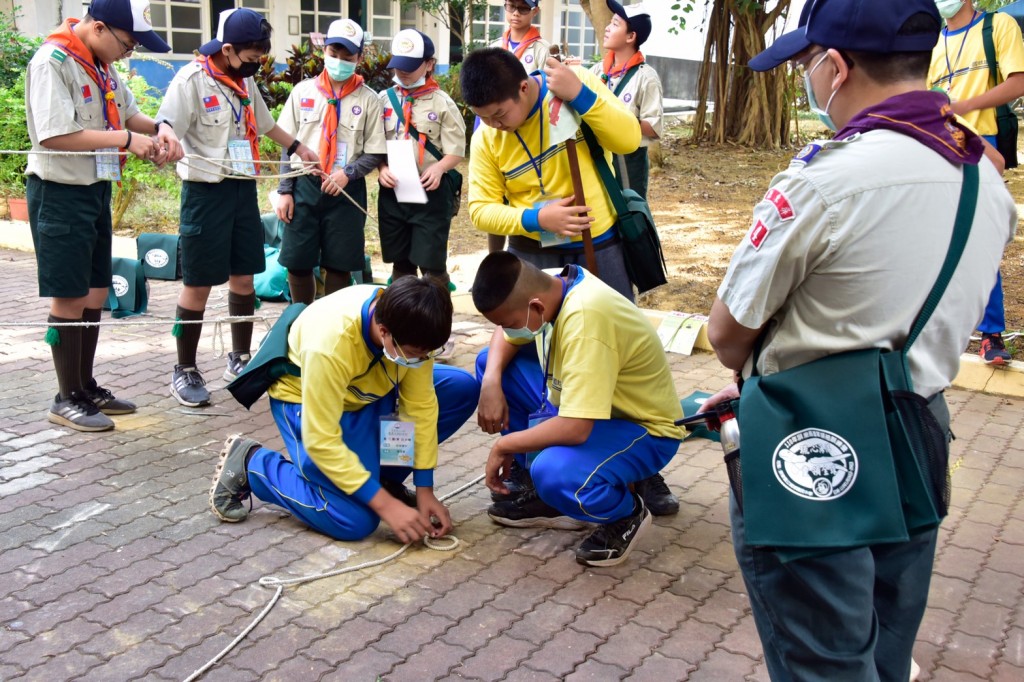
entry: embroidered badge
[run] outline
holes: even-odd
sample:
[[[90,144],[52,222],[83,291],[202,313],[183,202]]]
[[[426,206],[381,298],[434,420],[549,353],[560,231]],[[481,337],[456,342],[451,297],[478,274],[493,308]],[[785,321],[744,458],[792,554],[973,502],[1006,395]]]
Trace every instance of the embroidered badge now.
[[[311,111],[314,107],[314,102],[313,98],[300,98],[300,109],[306,111]]]
[[[93,97],[90,85],[86,84],[81,87],[84,103],[90,103],[93,101]]]
[[[631,101],[633,97],[632,93],[627,93],[623,96],[623,101],[626,103],[632,102]]]
[[[393,109],[391,108],[384,108],[382,117],[385,121],[391,118],[393,114]]]
[[[772,466],[776,478],[787,490],[800,497],[811,500],[826,501],[837,499],[848,492],[856,480],[859,468],[857,456],[850,443],[835,433],[819,429],[805,429],[792,434],[779,443],[773,455]]]
[[[208,113],[212,112],[221,111],[221,106],[218,97],[215,95],[210,95],[212,96],[203,97],[203,102],[205,110]]]
[[[749,236],[749,240],[754,249],[758,252],[770,232],[770,230],[764,222],[758,219],[750,230]]]
[[[407,39],[401,39],[395,47],[394,54],[409,54],[413,51],[414,47],[413,42]]]
[[[65,61],[67,54],[58,49],[53,49],[50,56],[52,59],[62,64]]]
[[[434,112],[429,112],[427,116],[428,119],[432,121],[437,121],[438,117],[436,113]]]
[[[529,54],[525,56],[524,61],[527,64],[532,64],[534,60],[533,54]]]
[[[357,116],[361,114],[363,110],[362,109],[359,105],[356,105],[352,107],[351,112],[353,115]]]
[[[822,149],[822,145],[812,143],[807,145],[794,157],[794,161],[801,162],[805,164],[810,162]]]
[[[780,190],[773,188],[768,191],[764,197],[764,200],[770,202],[775,207],[781,221],[788,221],[795,218],[795,213],[790,203],[784,194]]]

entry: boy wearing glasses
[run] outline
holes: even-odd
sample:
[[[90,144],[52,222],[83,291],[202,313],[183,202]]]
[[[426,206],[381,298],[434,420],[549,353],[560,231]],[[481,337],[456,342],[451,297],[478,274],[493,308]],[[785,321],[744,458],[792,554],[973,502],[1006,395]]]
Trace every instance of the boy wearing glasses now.
[[[186,153],[221,160],[217,163],[195,160],[179,163],[177,170],[183,181],[179,232],[182,254],[183,289],[180,293],[175,317],[186,324],[176,324],[173,333],[177,340],[177,359],[170,386],[171,393],[184,407],[208,406],[211,397],[195,361],[206,304],[212,287],[228,282],[228,311],[231,316],[251,316],[256,308],[253,275],[264,270],[263,234],[258,203],[255,176],[259,169],[258,137],[266,135],[305,162],[317,163],[317,154],[275,123],[253,80],[270,48],[271,25],[257,12],[243,8],[221,12],[216,38],[200,46],[198,58],[178,71],[170,85],[157,117],[180,134]],[[231,323],[231,347],[224,376],[230,382],[243,370],[250,357],[252,321]]]
[[[147,22],[149,2],[122,0],[94,0],[84,20],[69,18],[49,36],[31,60],[26,75],[26,119],[33,150],[27,161],[27,194],[31,229],[36,253],[40,296],[51,297],[49,323],[98,323],[111,281],[111,181],[118,181],[127,157],[116,155],[124,150],[158,165],[181,158],[182,150],[174,131],[140,112],[133,96],[111,65],[142,44],[154,53],[171,51]],[[92,373],[99,332],[98,326],[51,327],[45,337],[51,348],[59,389],[48,415],[48,421],[82,431],[103,431],[115,428],[109,416],[135,412],[136,406],[98,385]],[[66,152],[103,151],[109,154],[66,156],[45,154],[49,151]]]
[[[210,492],[210,506],[217,517],[226,522],[244,522],[249,512],[243,501],[251,495],[284,508],[309,527],[338,540],[360,540],[373,532],[382,519],[403,543],[446,534],[452,527],[448,510],[433,494],[433,471],[437,463],[438,443],[452,435],[475,410],[480,388],[473,376],[461,369],[434,364],[433,358],[450,335],[453,310],[448,289],[434,278],[408,276],[397,279],[387,289],[371,285],[355,285],[319,299],[301,312],[287,332],[287,360],[293,367],[269,387],[271,409],[289,454],[288,458],[242,436],[231,436],[225,443]],[[402,482],[412,473],[416,492],[412,494]]]

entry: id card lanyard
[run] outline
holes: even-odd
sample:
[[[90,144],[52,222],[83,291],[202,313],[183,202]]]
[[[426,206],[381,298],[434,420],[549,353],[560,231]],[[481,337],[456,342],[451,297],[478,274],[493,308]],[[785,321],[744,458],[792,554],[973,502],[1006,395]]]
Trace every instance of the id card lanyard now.
[[[539,148],[538,157],[534,157],[525,141],[517,130],[513,132],[527,155],[537,177],[542,195],[546,196],[546,192],[543,179],[543,174],[542,163],[545,149],[544,144],[544,129],[545,127],[543,117],[539,117],[538,121],[539,133]],[[527,120],[540,110],[547,91],[546,84],[537,81],[539,88],[538,99],[534,106],[528,114]]]
[[[544,354],[544,367],[539,409],[528,415],[528,428],[532,428],[558,415],[557,409],[548,401],[548,379],[550,375],[551,344],[554,340],[554,331],[553,326],[548,340],[548,333],[543,334],[541,343]],[[561,279],[562,293],[559,309],[564,301],[568,287],[567,279]],[[528,467],[540,452],[525,452]]]
[[[233,116],[236,136],[228,141],[228,152],[232,168],[239,175],[255,176],[255,166],[250,143],[242,134],[240,123],[246,106],[250,106],[248,100],[239,98],[240,106],[236,109],[234,105],[234,93],[229,94],[221,86],[215,79],[215,84],[228,103]]]
[[[98,150],[95,158],[97,178],[103,180],[121,182],[121,159],[118,148],[111,147]],[[101,99],[101,109],[105,125],[105,130],[114,130],[109,119],[107,109],[107,101],[114,98],[114,91],[116,87],[115,81],[109,78],[106,68],[101,68],[101,64],[97,62],[96,68],[99,79],[99,84]]]
[[[969,32],[977,18],[979,12],[975,11],[972,15],[971,20],[965,28],[964,33],[955,61],[951,64],[949,59],[948,42],[948,33],[943,33],[945,57],[947,67],[948,81],[946,91],[948,95],[951,92],[954,78],[954,70],[958,67]]]
[[[380,416],[379,445],[380,466],[389,466],[412,467],[414,462],[415,446],[415,423],[402,421],[399,415],[400,391],[397,376],[392,380],[382,359],[381,367],[389,381],[393,383],[396,395],[395,412]]]

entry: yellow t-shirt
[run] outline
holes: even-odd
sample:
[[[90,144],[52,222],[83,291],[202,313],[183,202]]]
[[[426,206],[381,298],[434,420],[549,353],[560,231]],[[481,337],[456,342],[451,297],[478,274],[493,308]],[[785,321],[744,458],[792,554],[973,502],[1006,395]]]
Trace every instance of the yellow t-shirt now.
[[[614,418],[636,422],[654,436],[682,439],[682,431],[673,422],[683,416],[665,353],[654,328],[638,308],[604,283],[584,270],[569,266],[562,273],[577,272],[576,279],[571,282],[548,339],[551,356],[549,364],[549,401],[558,408],[558,416],[597,420]],[[542,366],[545,360],[544,349],[538,348]]]
[[[545,77],[540,73],[542,104],[515,132],[503,132],[482,123],[472,137],[468,179],[468,203],[471,221],[476,228],[487,233],[503,235],[522,235],[539,240],[539,231],[525,228],[524,214],[538,208],[540,203],[574,195],[565,140],[550,144],[572,114],[572,106],[555,100],[547,90]],[[573,67],[585,87],[577,101],[577,105],[589,104],[581,117],[593,130],[611,165],[610,154],[626,154],[637,150],[641,140],[640,126],[637,119],[596,76],[582,68]],[[581,132],[577,129],[576,136],[581,178],[594,221],[590,227],[595,239],[609,230],[615,222],[616,214]],[[543,146],[540,140],[543,126]],[[523,145],[529,146],[529,155]]]
[[[964,28],[949,32],[944,28],[933,51],[928,77],[928,86],[945,90],[953,102],[973,98],[994,87],[990,75],[988,62],[986,58],[982,33],[984,13],[979,13],[973,22]],[[1013,18],[1003,13],[994,13],[993,18],[993,42],[1001,81],[1015,73],[1024,72],[1024,44],[1020,28]],[[997,131],[994,108],[969,112],[961,117],[981,135],[995,135]]]
[[[369,306],[383,288],[370,285],[359,285],[346,288],[316,301],[300,314],[291,327],[288,339],[288,360],[301,368],[301,377],[286,375],[274,383],[267,393],[274,399],[302,404],[302,441],[311,460],[341,490],[352,496],[371,476],[357,457],[343,442],[340,421],[344,412],[357,410],[384,397],[399,384],[399,417],[415,424],[414,470],[431,470],[436,467],[438,406],[433,383],[433,361],[427,361],[417,368],[400,367],[385,358],[369,340]]]

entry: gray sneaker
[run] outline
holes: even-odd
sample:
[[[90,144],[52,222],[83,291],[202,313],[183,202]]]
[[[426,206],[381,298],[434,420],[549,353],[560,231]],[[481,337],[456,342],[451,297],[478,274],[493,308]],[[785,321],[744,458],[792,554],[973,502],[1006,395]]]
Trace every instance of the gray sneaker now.
[[[247,352],[235,352],[233,351],[228,353],[227,362],[227,366],[223,374],[224,381],[233,382],[235,378],[244,371],[251,358],[251,354]]]
[[[62,400],[60,394],[56,396],[48,414],[48,420],[52,423],[68,427],[82,432],[95,432],[111,430],[114,428],[114,423],[111,419],[101,412],[85,393],[76,391],[72,393],[70,397]]]
[[[260,447],[260,443],[243,437],[238,433],[227,438],[220,453],[220,458],[213,477],[209,497],[210,505],[214,514],[223,521],[234,523],[244,521],[250,511],[243,506],[243,501],[250,497],[251,492],[246,471],[246,457],[253,448]]]
[[[193,365],[175,365],[170,388],[171,394],[183,405],[189,407],[207,406],[210,402],[210,394],[205,385],[201,372]]]
[[[108,415],[120,415],[133,413],[137,410],[137,406],[133,402],[118,398],[109,390],[98,385],[94,378],[85,386],[85,393],[102,413]]]

